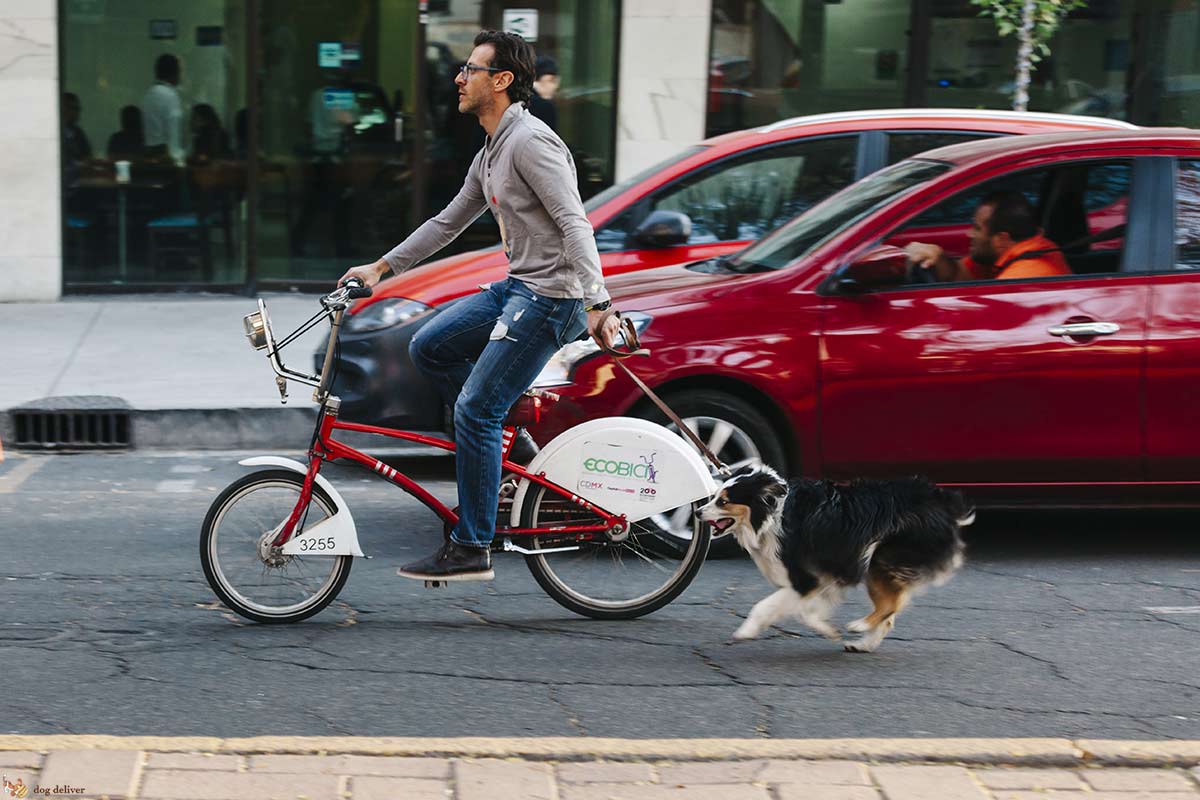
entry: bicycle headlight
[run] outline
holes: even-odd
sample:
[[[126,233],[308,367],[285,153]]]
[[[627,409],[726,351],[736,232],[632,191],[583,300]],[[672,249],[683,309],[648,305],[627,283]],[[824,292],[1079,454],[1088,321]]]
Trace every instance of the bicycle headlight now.
[[[432,310],[429,305],[405,298],[391,298],[376,302],[359,312],[347,315],[343,324],[343,329],[348,332],[358,333],[379,330],[405,323]]]
[[[255,350],[261,350],[267,348],[267,341],[266,326],[262,310],[244,316],[243,322],[245,334]]]
[[[573,372],[580,363],[601,353],[599,345],[589,336],[586,340],[571,342],[555,353],[532,384],[532,388],[543,388],[571,383]],[[632,320],[639,338],[653,319],[647,314],[640,312],[623,312],[622,317]]]

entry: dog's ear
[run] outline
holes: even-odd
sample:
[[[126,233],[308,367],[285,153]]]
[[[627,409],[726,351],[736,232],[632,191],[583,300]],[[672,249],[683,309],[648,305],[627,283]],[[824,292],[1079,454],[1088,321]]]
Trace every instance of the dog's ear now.
[[[787,494],[787,484],[780,479],[771,483],[764,495],[764,499],[770,508],[774,509],[778,508],[786,498]]]

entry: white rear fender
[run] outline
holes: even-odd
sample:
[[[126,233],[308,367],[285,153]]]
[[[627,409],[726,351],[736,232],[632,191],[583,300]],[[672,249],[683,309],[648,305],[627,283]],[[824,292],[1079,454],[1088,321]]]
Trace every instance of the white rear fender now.
[[[608,417],[588,421],[563,432],[538,453],[527,468],[532,473],[544,473],[547,479],[610,512],[624,515],[631,523],[711,496],[718,490],[706,464],[695,450],[681,437],[658,424],[632,417]],[[521,508],[533,482],[522,478],[514,498],[511,524],[519,527]]]
[[[286,543],[281,551],[286,554],[315,555],[341,555],[364,556],[358,541],[356,527],[347,504],[341,495],[324,476],[318,473],[315,478],[316,482],[328,495],[336,507],[333,515],[305,529],[299,536],[295,536]],[[277,456],[262,456],[242,460],[238,463],[245,466],[277,466],[305,475],[309,469],[301,462]]]

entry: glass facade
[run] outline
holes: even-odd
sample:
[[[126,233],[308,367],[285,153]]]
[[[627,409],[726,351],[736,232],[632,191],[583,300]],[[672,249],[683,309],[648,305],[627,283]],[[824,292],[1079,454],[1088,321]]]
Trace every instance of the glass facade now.
[[[866,108],[909,107],[1011,108],[1017,45],[1014,37],[999,38],[993,20],[979,16],[979,8],[962,0],[714,0],[707,129],[711,135],[806,114]],[[1200,3],[1193,0],[1092,0],[1065,20],[1051,43],[1051,55],[1039,62],[1031,78],[1029,110],[1113,117],[1147,125],[1196,125],[1200,116]]]
[[[540,102],[574,153],[584,198],[613,183],[618,3],[581,0],[524,0],[518,15],[495,0],[138,0],[63,0],[60,17],[63,103],[64,288],[69,291],[141,288],[327,285],[350,265],[373,261],[454,196],[484,136],[475,118],[458,114],[454,76],[481,28],[521,25],[558,79],[558,93]],[[486,213],[444,253],[489,246],[500,240],[496,226]]]

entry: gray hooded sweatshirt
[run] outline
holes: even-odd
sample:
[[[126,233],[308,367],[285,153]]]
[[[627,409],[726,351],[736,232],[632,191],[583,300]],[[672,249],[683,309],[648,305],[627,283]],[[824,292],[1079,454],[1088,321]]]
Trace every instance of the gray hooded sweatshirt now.
[[[499,223],[511,277],[526,283],[535,293],[554,298],[582,298],[586,307],[608,299],[593,231],[585,213],[578,190],[574,163],[568,148],[553,131],[518,102],[506,109],[496,130],[473,160],[463,187],[451,203],[383,257],[396,274],[411,267],[447,245],[488,208]]]

